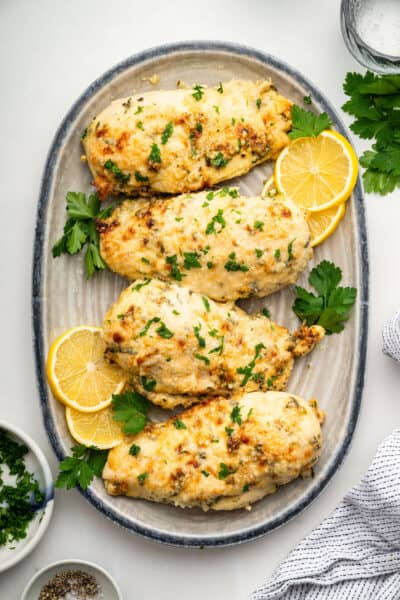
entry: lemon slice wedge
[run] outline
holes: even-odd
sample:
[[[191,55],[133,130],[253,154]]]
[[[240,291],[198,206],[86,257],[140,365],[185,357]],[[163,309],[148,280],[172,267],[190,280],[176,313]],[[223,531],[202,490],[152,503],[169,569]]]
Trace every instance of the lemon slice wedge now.
[[[280,153],[276,162],[274,176],[276,186],[278,190],[299,205],[311,212],[326,210],[338,205],[349,198],[354,188],[358,173],[358,162],[356,154],[347,140],[340,134],[334,131],[326,130],[316,137],[307,137],[296,139]]]
[[[112,410],[111,405],[94,413],[85,413],[66,406],[66,420],[71,436],[79,443],[89,447],[95,446],[99,449],[109,449],[121,443],[124,437],[120,424],[113,420]]]
[[[48,357],[46,370],[49,383],[55,397],[64,404],[79,411],[91,413],[105,408],[111,403],[112,395],[120,393],[127,380],[127,375],[120,367],[108,363],[104,357],[106,346],[102,336],[102,328],[90,326],[80,326],[68,330],[55,340],[51,346]]]

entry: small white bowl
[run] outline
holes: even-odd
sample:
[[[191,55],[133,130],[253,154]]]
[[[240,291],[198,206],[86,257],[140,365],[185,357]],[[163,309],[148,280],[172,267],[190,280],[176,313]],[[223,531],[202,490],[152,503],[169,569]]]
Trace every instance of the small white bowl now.
[[[35,574],[26,587],[21,597],[21,600],[37,600],[44,585],[59,573],[68,570],[80,570],[94,576],[101,589],[104,600],[123,600],[121,592],[115,580],[100,566],[87,561],[71,559],[72,560],[64,560],[53,563],[45,567]]]
[[[36,514],[28,526],[26,538],[14,543],[9,544],[5,546],[0,546],[0,573],[12,567],[25,558],[35,547],[41,539],[50,521],[53,510],[54,500],[54,496],[53,479],[49,465],[43,453],[36,443],[19,428],[4,421],[0,420],[0,428],[8,432],[13,439],[20,443],[24,444],[29,448],[29,452],[24,456],[24,461],[28,471],[32,473],[39,483],[39,486],[45,497],[42,507],[37,510]]]

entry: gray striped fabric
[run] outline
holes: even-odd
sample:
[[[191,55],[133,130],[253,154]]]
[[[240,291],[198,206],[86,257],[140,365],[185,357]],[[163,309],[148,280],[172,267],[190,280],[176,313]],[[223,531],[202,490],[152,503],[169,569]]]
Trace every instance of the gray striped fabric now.
[[[347,494],[332,514],[294,549],[274,573],[271,579],[252,594],[251,600],[270,600],[274,599],[295,600],[400,600],[400,429],[393,432],[380,446],[374,460],[362,481]]]
[[[383,330],[383,349],[384,353],[390,356],[396,360],[400,362],[400,311],[393,316],[393,317],[385,326]]]

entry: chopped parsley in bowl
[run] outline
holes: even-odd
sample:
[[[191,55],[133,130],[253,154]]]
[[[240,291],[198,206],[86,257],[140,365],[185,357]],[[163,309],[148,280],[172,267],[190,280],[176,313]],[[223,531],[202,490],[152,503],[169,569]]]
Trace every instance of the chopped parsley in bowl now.
[[[41,538],[50,520],[53,508],[53,485],[51,472],[47,461],[42,452],[35,442],[15,426],[0,421],[0,572],[4,571],[19,562],[34,548]]]

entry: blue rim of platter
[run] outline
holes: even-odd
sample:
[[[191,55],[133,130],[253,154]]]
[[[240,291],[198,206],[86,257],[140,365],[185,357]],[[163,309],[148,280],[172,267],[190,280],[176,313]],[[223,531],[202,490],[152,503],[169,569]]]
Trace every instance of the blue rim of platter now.
[[[45,217],[58,154],[74,120],[82,107],[91,96],[128,68],[172,53],[216,51],[225,52],[241,57],[248,57],[286,73],[307,89],[332,120],[336,129],[348,138],[348,133],[336,111],[327,99],[310,81],[284,62],[268,54],[252,48],[234,43],[214,41],[187,41],[155,47],[136,54],[121,62],[106,72],[89,86],[71,107],[58,129],[49,151],[42,179],[37,213],[33,255],[32,296],[33,340],[36,365],[36,373],[44,422],[52,446],[59,460],[66,458],[58,437],[53,416],[50,409],[45,370],[42,303],[43,265]],[[341,464],[349,448],[359,415],[364,382],[368,329],[369,270],[367,234],[362,185],[359,177],[353,195],[359,240],[360,260],[360,286],[358,292],[360,324],[360,335],[358,343],[358,362],[348,428],[344,440],[338,449],[334,460],[320,482],[291,507],[277,517],[241,533],[216,536],[189,536],[161,533],[123,517],[107,506],[90,487],[86,491],[80,490],[83,496],[108,518],[131,531],[158,542],[182,547],[219,547],[242,543],[255,539],[284,524],[309,506],[324,489]]]

